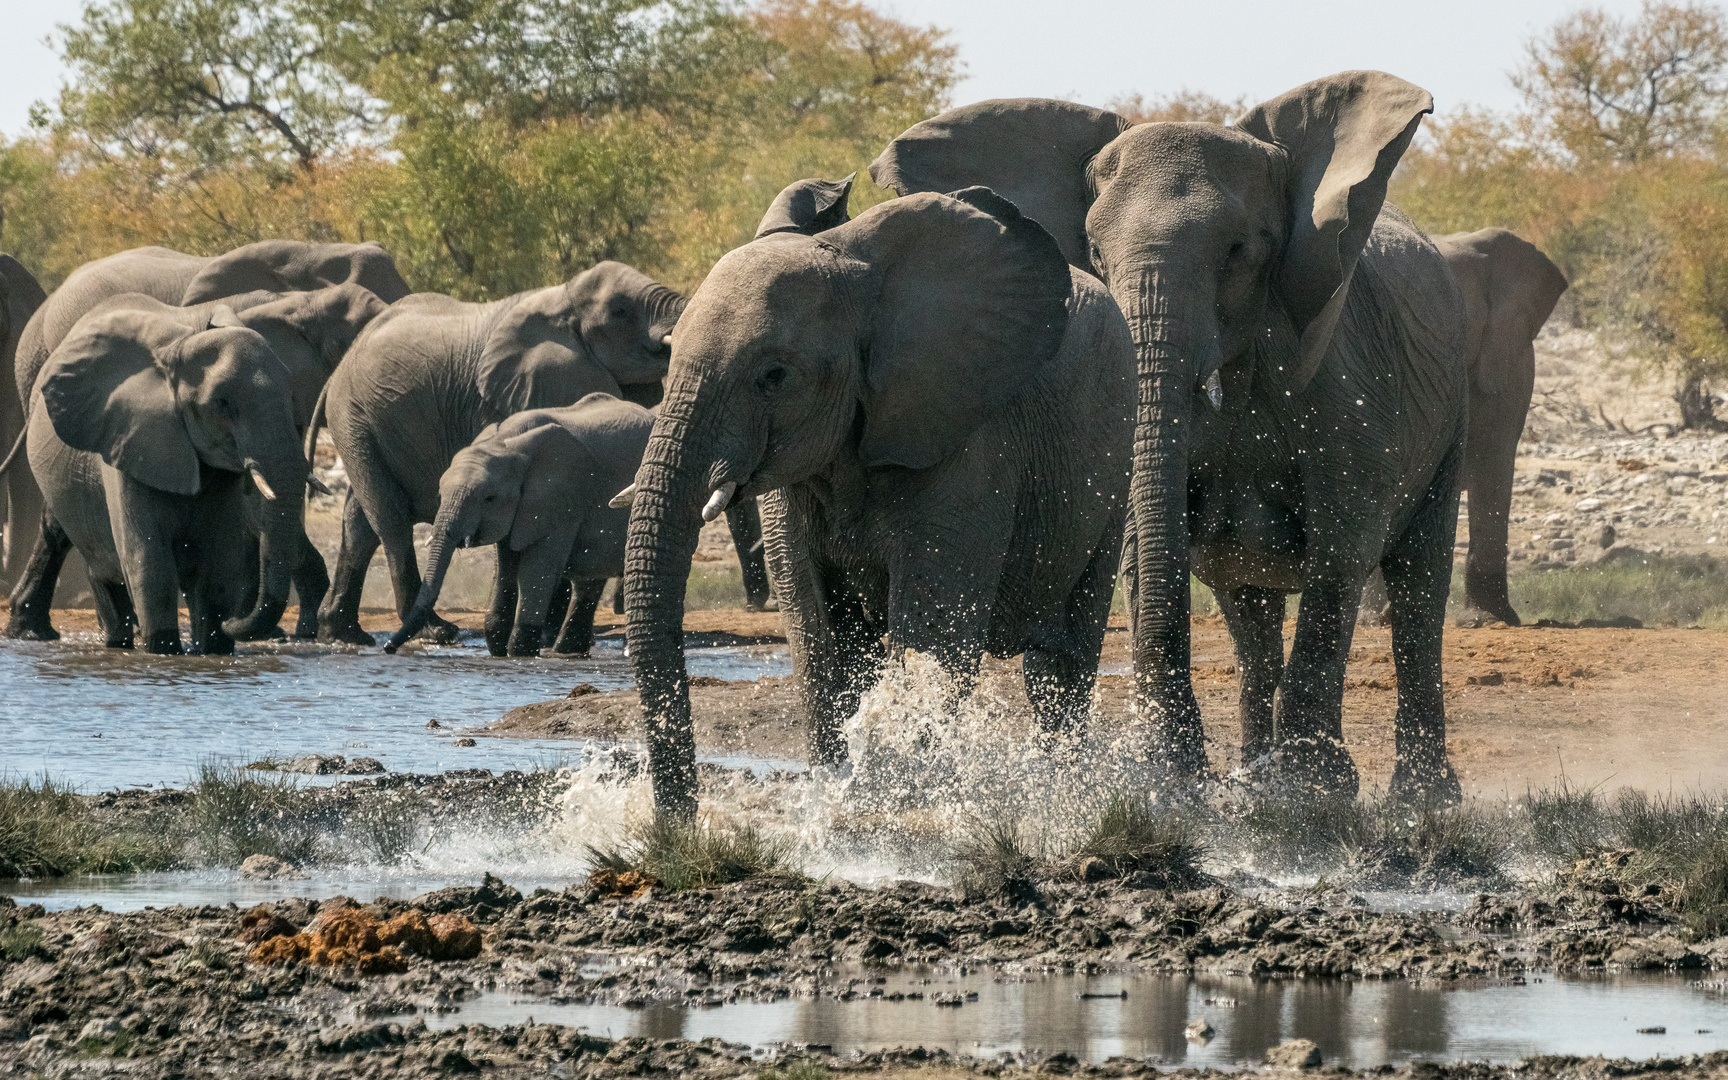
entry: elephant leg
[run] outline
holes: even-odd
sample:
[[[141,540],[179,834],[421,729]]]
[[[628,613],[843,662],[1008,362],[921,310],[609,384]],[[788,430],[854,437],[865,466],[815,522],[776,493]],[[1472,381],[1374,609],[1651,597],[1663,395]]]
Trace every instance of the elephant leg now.
[[[1357,619],[1358,625],[1369,626],[1377,626],[1386,625],[1389,618],[1387,591],[1382,571],[1376,566],[1369,576],[1364,587]]]
[[[727,521],[734,547],[739,559],[748,610],[755,611],[765,610],[769,599],[770,589],[761,536],[762,532],[760,515],[756,500],[747,498],[726,509]]]
[[[61,571],[73,545],[65,530],[44,511],[29,561],[11,592],[9,621],[5,636],[12,639],[51,641],[60,638],[51,623],[50,613],[55,590]]]
[[[552,598],[566,579],[563,572],[569,560],[576,535],[571,531],[557,532],[531,545],[522,554],[516,575],[520,592],[517,608],[516,624],[509,641],[509,655],[515,657],[537,657],[546,639],[545,629]]]
[[[1466,604],[1514,627],[1521,623],[1509,600],[1507,574],[1509,519],[1518,443],[1528,400],[1484,401],[1482,395],[1473,395],[1462,485],[1468,489],[1469,542],[1464,575]],[[1496,416],[1496,412],[1510,412],[1504,416]]]
[[[604,578],[580,580],[575,590],[561,634],[554,648],[555,653],[585,658],[591,652],[594,636],[594,617],[607,582]]]
[[[310,540],[302,535],[299,561],[294,576],[294,584],[298,605],[298,615],[293,638],[311,641],[318,633],[318,612],[331,583],[323,555]]]
[[[176,553],[171,542],[163,538],[164,532],[151,533],[140,530],[136,521],[124,520],[115,530],[128,588],[136,606],[146,651],[154,654],[180,655],[185,652],[179,633],[178,612],[181,590]]]
[[[359,501],[351,490],[344,502],[342,538],[335,569],[333,587],[326,593],[319,609],[317,639],[322,642],[339,642],[357,645],[372,645],[376,642],[359,624],[359,611],[368,567],[379,546],[379,539]]]
[[[563,629],[568,620],[575,595],[575,586],[572,580],[566,576],[560,575],[548,604],[545,623],[549,626],[557,625],[561,641],[563,634]]]
[[[134,648],[137,617],[129,594],[123,582],[92,580],[91,585],[99,625],[103,628],[105,648],[130,650]]]
[[[236,607],[229,616],[243,616],[255,608],[262,588],[263,565],[260,548],[262,541],[256,533],[248,533],[245,537],[241,556],[242,568],[239,580],[240,587],[236,592]]]
[[[1461,786],[1447,755],[1442,675],[1442,636],[1453,561],[1458,501],[1455,464],[1442,469],[1430,488],[1424,506],[1382,564],[1391,604],[1393,656],[1396,670],[1398,703],[1395,721],[1396,764],[1389,791],[1393,797],[1454,803],[1461,799]]]
[[[506,540],[496,545],[496,562],[497,568],[492,599],[484,625],[485,638],[490,656],[506,657],[518,606],[518,574],[522,553],[515,551]]]
[[[1366,570],[1355,572],[1335,552],[1319,567],[1310,571],[1304,583],[1291,656],[1282,676],[1275,713],[1277,771],[1296,795],[1353,800],[1359,788],[1359,777],[1342,738],[1342,702],[1345,670]],[[1340,535],[1336,528],[1321,533],[1310,543],[1326,543],[1326,537]]]
[[[625,614],[625,591],[623,579],[611,579],[614,584],[614,589],[612,603],[612,610],[615,615],[621,616]]]
[[[1269,754],[1273,747],[1275,694],[1283,669],[1283,621],[1286,595],[1281,591],[1254,586],[1243,586],[1218,593],[1218,599],[1234,643],[1240,687],[1239,705],[1242,733],[1241,765],[1251,769]]]
[[[1022,660],[1024,684],[1041,735],[1081,734],[1088,716],[1112,600],[1120,549],[1112,529],[1112,541],[1097,549],[1069,597],[1059,635],[1028,646]]]
[[[238,517],[219,506],[207,519],[216,523],[200,528],[198,537],[177,549],[179,575],[186,598],[191,632],[191,652],[200,655],[233,655],[236,639],[224,629],[223,622],[236,610],[251,610],[251,604],[239,609],[239,586],[260,581],[251,568],[252,559],[259,551],[254,537],[238,525]]]

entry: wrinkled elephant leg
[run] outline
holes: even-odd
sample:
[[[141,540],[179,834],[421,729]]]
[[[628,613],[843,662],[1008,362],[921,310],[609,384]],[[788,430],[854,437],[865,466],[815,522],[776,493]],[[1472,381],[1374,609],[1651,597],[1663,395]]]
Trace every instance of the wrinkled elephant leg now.
[[[506,540],[495,545],[497,569],[492,600],[484,624],[484,634],[489,653],[495,657],[507,657],[518,608],[518,578],[521,556]]]
[[[567,581],[564,572],[575,540],[574,529],[559,531],[532,544],[522,553],[516,574],[520,596],[517,606],[516,624],[509,641],[509,655],[516,657],[537,657],[546,641],[546,627],[553,597]],[[568,609],[566,604],[557,608],[560,616]]]
[[[560,576],[547,607],[546,618],[546,625],[560,627],[560,641],[564,627],[568,621],[575,594],[575,585],[568,577]]]
[[[1396,765],[1388,793],[1395,798],[1452,804],[1461,800],[1461,786],[1447,754],[1442,674],[1442,642],[1446,605],[1450,586],[1458,506],[1456,456],[1441,469],[1415,519],[1383,562],[1392,612],[1392,640],[1398,699],[1395,727]]]
[[[136,613],[124,583],[118,582],[92,581],[92,594],[99,624],[103,630],[105,639],[104,648],[130,650],[134,648],[137,623]]]
[[[1464,574],[1465,604],[1512,626],[1522,624],[1509,599],[1507,573],[1509,518],[1518,444],[1528,400],[1484,401],[1485,395],[1472,395],[1470,425],[1462,483],[1468,490],[1469,545]]]
[[[559,638],[554,648],[556,654],[579,657],[587,657],[591,651],[594,638],[594,617],[607,582],[605,578],[582,580],[577,587]]]
[[[1293,796],[1353,800],[1359,789],[1359,777],[1342,737],[1342,705],[1345,669],[1367,568],[1354,568],[1345,552],[1331,550],[1321,565],[1309,571],[1304,582],[1291,656],[1281,679],[1275,712],[1276,772]],[[1343,530],[1335,526],[1310,533],[1343,545]]]
[[[294,584],[298,605],[298,615],[293,637],[302,640],[309,640],[316,637],[318,630],[317,613],[330,586],[330,580],[322,554],[309,538],[302,536],[300,544],[301,549],[297,568],[294,575]]]
[[[1357,623],[1363,626],[1380,626],[1389,624],[1389,603],[1383,573],[1377,565],[1369,576],[1365,584],[1358,612]]]
[[[257,534],[248,532],[241,556],[242,566],[239,579],[240,587],[235,595],[236,606],[229,616],[242,616],[254,609],[262,589],[263,564],[260,549],[262,541]]]
[[[765,559],[760,514],[755,498],[738,501],[726,510],[728,527],[740,563],[747,607],[751,611],[766,610],[770,595],[770,585]]]
[[[50,641],[60,639],[51,622],[50,611],[59,575],[72,548],[72,542],[62,527],[44,511],[29,562],[11,592],[10,616],[5,636],[12,639]]]
[[[1113,528],[1111,541],[1098,547],[1068,599],[1063,622],[1056,635],[1026,649],[1023,659],[1023,679],[1040,735],[1046,738],[1059,735],[1077,736],[1083,733],[1091,708],[1091,701],[1114,593],[1115,577],[1121,550]],[[1052,641],[1064,642],[1067,648],[1051,648]]]
[[[1244,769],[1254,769],[1271,753],[1274,743],[1274,702],[1283,667],[1283,623],[1286,595],[1281,591],[1253,586],[1244,586],[1216,594],[1234,643],[1240,689],[1239,708],[1242,731],[1241,763]]]
[[[344,502],[342,538],[334,574],[334,582],[319,608],[317,639],[322,642],[339,642],[358,645],[374,645],[376,640],[360,626],[359,611],[368,567],[379,546],[379,538],[351,490]]]

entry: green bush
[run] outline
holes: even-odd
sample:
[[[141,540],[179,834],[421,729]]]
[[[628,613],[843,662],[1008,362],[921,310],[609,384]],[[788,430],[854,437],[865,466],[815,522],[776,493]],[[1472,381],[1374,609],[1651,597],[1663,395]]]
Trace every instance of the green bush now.
[[[670,892],[715,886],[760,877],[803,877],[795,862],[791,843],[768,837],[755,827],[672,822],[656,822],[635,829],[621,847],[604,850],[590,846],[587,851],[594,869],[633,870],[653,878]]]
[[[1647,626],[1689,626],[1728,627],[1728,560],[1702,555],[1627,554],[1611,560],[1547,571],[1529,570],[1513,573],[1508,580],[1511,600],[1526,622],[1545,618],[1568,623],[1631,616]]]
[[[109,827],[98,821],[86,800],[46,777],[40,781],[0,782],[0,879],[53,877],[79,873],[103,873],[163,869],[178,861],[177,847],[165,831],[139,825],[122,828]]]

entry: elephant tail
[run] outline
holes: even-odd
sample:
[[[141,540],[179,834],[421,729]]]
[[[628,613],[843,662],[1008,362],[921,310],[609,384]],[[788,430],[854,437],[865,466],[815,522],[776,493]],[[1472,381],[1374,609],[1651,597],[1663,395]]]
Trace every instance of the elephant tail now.
[[[22,457],[21,452],[25,444],[28,431],[27,423],[21,430],[3,462],[0,462],[0,475],[2,475]]]
[[[309,467],[313,467],[317,440],[325,421],[328,382],[326,382],[319,395],[307,426],[304,444],[304,455]]]

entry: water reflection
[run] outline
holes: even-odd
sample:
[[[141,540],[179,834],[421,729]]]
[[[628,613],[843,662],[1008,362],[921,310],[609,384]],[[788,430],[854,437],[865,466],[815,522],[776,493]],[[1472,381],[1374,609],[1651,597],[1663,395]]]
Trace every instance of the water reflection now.
[[[815,1043],[846,1051],[919,1046],[982,1058],[1066,1051],[1091,1062],[1122,1056],[1193,1067],[1234,1067],[1262,1062],[1266,1051],[1291,1037],[1317,1042],[1326,1063],[1362,1068],[1420,1060],[1514,1061],[1534,1053],[1600,1054],[1636,1058],[1707,1052],[1728,1046],[1728,1005],[1722,995],[1676,977],[1638,977],[1573,981],[1423,983],[1319,980],[1256,981],[1235,977],[1099,976],[1010,976],[907,968],[890,974],[883,994],[923,992],[925,1000],[801,998],[699,1009],[660,1005],[644,1009],[521,1001],[496,993],[465,1004],[454,1014],[426,1017],[431,1026],[521,1023],[527,1018],[584,1027],[596,1033],[694,1039],[718,1037],[759,1047]],[[1218,1035],[1204,1044],[1184,1038],[1185,1027],[1200,1017],[1209,1021]],[[958,1008],[934,1004],[935,993],[978,994]],[[1666,1026],[1666,1036],[1640,1035],[1638,1027]]]

